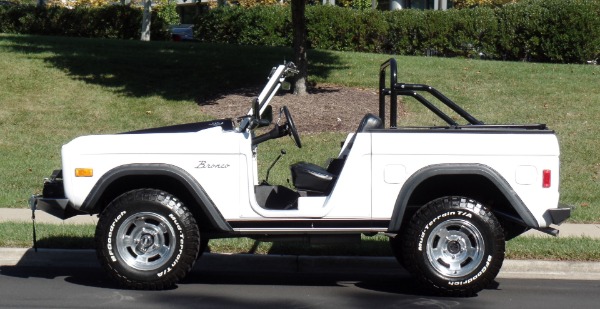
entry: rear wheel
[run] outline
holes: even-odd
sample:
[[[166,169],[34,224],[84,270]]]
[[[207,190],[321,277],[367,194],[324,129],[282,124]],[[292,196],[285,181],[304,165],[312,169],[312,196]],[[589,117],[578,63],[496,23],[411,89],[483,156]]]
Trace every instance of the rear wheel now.
[[[200,246],[200,237],[197,224],[191,213],[178,199],[167,193],[152,189],[141,189],[128,192],[120,196],[110,203],[100,217],[97,227],[95,238],[99,260],[109,275],[124,287],[138,289],[162,289],[170,287],[183,278],[191,269],[197,257]]]
[[[503,262],[505,247],[504,233],[498,221],[486,207],[473,200],[463,197],[444,197],[430,202],[419,210],[412,218],[402,236],[402,259],[406,267],[425,287],[434,289],[437,293],[458,296],[470,296],[489,286],[497,275]]]

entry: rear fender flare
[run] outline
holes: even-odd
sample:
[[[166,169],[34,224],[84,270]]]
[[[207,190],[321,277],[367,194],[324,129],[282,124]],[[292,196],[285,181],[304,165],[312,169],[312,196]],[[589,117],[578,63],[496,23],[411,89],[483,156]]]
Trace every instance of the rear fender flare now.
[[[509,202],[519,216],[522,223],[532,228],[538,228],[539,224],[531,212],[506,180],[496,171],[487,165],[479,164],[438,164],[425,167],[419,170],[409,177],[400,191],[394,207],[389,227],[389,232],[396,233],[400,231],[409,200],[416,188],[422,183],[433,176],[446,175],[474,175],[483,176],[493,183]]]

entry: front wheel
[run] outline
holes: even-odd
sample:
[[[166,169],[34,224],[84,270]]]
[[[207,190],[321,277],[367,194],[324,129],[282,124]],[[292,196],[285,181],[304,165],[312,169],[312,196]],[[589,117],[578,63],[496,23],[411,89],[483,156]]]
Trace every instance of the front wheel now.
[[[475,201],[464,197],[444,197],[430,202],[419,210],[412,218],[408,225],[402,238],[402,259],[408,270],[423,284],[441,294],[460,296],[470,296],[489,286],[498,274],[504,260],[505,246],[504,234],[501,225],[489,209]]]
[[[99,218],[95,238],[99,260],[108,274],[124,287],[136,289],[162,289],[170,287],[183,278],[191,269],[198,255],[200,244],[200,237],[198,227],[194,218],[189,210],[176,198],[162,191],[150,189],[141,189],[128,192],[120,196],[110,203]]]

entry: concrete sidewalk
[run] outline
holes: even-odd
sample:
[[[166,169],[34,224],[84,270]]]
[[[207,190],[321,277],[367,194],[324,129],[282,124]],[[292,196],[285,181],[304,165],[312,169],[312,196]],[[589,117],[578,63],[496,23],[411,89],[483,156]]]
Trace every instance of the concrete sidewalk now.
[[[571,224],[567,223],[555,228],[558,228],[560,232],[558,237],[581,237],[581,236],[600,239],[600,224]],[[64,220],[59,219],[42,211],[36,211],[36,222],[39,223],[62,224],[96,224],[98,220],[97,216],[77,216]],[[0,222],[14,221],[15,222],[31,222],[31,210],[26,209],[0,208]],[[551,237],[551,236],[535,230],[531,230],[524,234],[524,236]]]
[[[97,222],[97,216],[87,216],[83,215],[70,218],[66,220],[62,220],[42,211],[36,211],[35,214],[36,219],[36,223],[64,224],[91,224],[95,225]],[[4,208],[0,208],[0,222],[6,222],[10,221],[15,222],[31,222],[32,218],[32,212],[30,209],[26,209]]]

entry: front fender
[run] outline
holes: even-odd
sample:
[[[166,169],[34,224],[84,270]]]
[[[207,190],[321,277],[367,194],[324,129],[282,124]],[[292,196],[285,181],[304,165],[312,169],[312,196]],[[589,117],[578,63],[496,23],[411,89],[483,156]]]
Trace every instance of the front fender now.
[[[103,175],[94,186],[80,208],[81,211],[88,213],[98,213],[101,211],[102,203],[100,203],[107,192],[109,192],[112,184],[125,177],[138,176],[149,177],[166,177],[175,181],[181,186],[178,190],[186,190],[190,195],[194,201],[207,216],[211,224],[219,230],[224,231],[232,231],[231,227],[226,221],[221,214],[214,203],[199,183],[187,172],[179,167],[167,164],[133,164],[123,165],[112,169]]]

